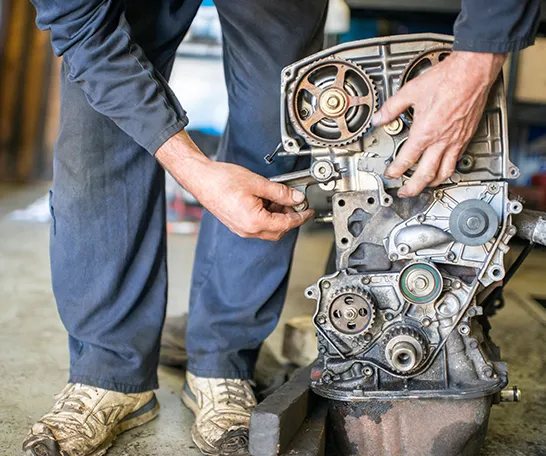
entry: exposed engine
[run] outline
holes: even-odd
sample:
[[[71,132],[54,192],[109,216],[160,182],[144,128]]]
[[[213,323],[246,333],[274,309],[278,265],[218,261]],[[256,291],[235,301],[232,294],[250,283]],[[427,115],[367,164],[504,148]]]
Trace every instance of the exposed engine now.
[[[371,115],[404,84],[445,59],[451,51],[452,37],[428,34],[386,37],[344,44],[324,51],[285,68],[282,78],[282,141],[279,156],[310,156],[311,168],[273,179],[304,191],[312,184],[331,194],[332,211],[319,218],[333,223],[337,256],[337,273],[325,276],[306,290],[306,296],[317,301],[315,317],[320,355],[312,371],[312,388],[317,394],[332,399],[354,401],[370,399],[421,398],[473,398],[497,394],[508,384],[506,368],[489,336],[481,298],[502,281],[506,273],[503,258],[516,231],[511,215],[522,212],[522,202],[508,193],[507,179],[519,177],[519,169],[509,161],[505,98],[502,77],[494,84],[480,126],[450,179],[437,188],[425,190],[419,197],[400,199],[395,193],[412,174],[411,168],[401,179],[385,179],[384,171],[404,144],[413,123],[410,109],[386,127],[372,128]],[[296,210],[307,208],[305,201]]]

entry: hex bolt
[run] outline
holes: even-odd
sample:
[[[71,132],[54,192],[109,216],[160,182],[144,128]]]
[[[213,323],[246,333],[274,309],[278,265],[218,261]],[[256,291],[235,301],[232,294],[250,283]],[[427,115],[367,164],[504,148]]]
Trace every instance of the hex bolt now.
[[[326,317],[324,315],[320,315],[319,314],[318,319],[319,324],[325,324],[326,322]]]
[[[452,288],[457,290],[462,288],[462,283],[460,281],[456,280],[452,283]]]
[[[391,262],[394,262],[398,260],[398,255],[395,253],[390,253],[388,257]]]
[[[370,284],[370,278],[368,277],[363,277],[361,280],[362,284],[366,285]]]
[[[332,379],[332,376],[330,374],[326,373],[323,377],[323,381],[326,383],[330,383]]]
[[[391,321],[394,317],[392,313],[387,313],[386,312],[385,317],[387,321]]]
[[[488,366],[487,366],[483,368],[482,372],[485,377],[489,378],[493,377],[494,372],[492,368]]]
[[[364,340],[367,342],[371,341],[372,337],[372,335],[368,333],[364,335]]]
[[[510,236],[514,236],[517,232],[517,230],[515,226],[514,225],[510,225],[507,230],[507,232]]]
[[[478,344],[477,340],[473,339],[474,340],[471,340],[469,344],[470,348],[475,349],[476,349],[478,348]]]
[[[427,317],[423,319],[421,323],[423,327],[428,327],[430,326],[432,322],[430,318]]]
[[[456,257],[456,254],[453,252],[451,251],[446,254],[446,260],[451,262],[455,261]]]
[[[325,281],[323,283],[323,288],[326,289],[330,288],[331,284],[329,283],[331,282]]]
[[[417,221],[420,223],[424,223],[426,220],[426,216],[423,214],[418,214],[417,217]]]

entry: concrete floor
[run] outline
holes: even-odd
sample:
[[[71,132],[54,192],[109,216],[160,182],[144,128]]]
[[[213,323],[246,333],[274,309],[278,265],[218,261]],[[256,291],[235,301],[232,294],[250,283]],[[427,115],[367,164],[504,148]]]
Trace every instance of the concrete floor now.
[[[45,184],[18,190],[0,186],[0,389],[0,455],[17,455],[22,441],[28,429],[51,405],[53,395],[63,387],[68,373],[66,335],[57,315],[49,281],[48,248],[48,225],[7,221],[3,216],[10,210],[23,206],[44,193]],[[546,385],[544,381],[546,374],[546,321],[543,310],[537,307],[530,295],[546,295],[546,252],[535,252],[511,284],[505,309],[493,320],[494,336],[509,364],[511,381],[523,390],[523,403],[497,406],[493,409],[487,443],[483,451],[484,456],[517,456],[546,455]],[[199,456],[188,435],[193,417],[181,404],[178,395],[181,383],[181,372],[161,368],[160,373],[161,388],[158,393],[162,408],[160,418],[142,428],[123,435],[109,454],[113,456]],[[296,315],[311,314],[315,308],[312,302],[303,298],[303,290],[322,274],[332,236],[324,232],[311,232],[302,234],[297,247],[288,300],[279,327],[267,341],[269,348],[280,357],[283,322]],[[169,269],[171,276],[171,287],[169,293],[169,315],[181,314],[187,306],[188,284],[195,241],[195,236],[172,236],[169,240]]]

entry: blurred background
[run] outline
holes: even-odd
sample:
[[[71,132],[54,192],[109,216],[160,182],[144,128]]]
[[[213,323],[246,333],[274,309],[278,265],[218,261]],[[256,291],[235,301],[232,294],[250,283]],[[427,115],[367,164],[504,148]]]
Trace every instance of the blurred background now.
[[[51,50],[48,33],[41,32],[34,26],[35,10],[29,1],[0,0],[0,182],[27,183],[50,180],[52,176],[52,159],[59,121],[58,78],[60,60],[54,56]],[[188,35],[179,48],[171,80],[172,87],[189,114],[190,122],[188,129],[197,143],[210,155],[214,154],[227,117],[227,95],[223,79],[221,33],[218,17],[212,0],[204,0]],[[535,46],[510,57],[505,69],[505,74],[510,123],[511,158],[520,168],[521,176],[514,184],[525,198],[529,207],[546,209],[546,73],[543,66],[546,59],[546,38],[539,37]],[[331,0],[325,45],[385,35],[426,32],[451,34],[454,22],[460,7],[460,0],[418,0],[409,2],[401,0]],[[171,182],[170,186],[171,220],[196,217],[194,212],[180,214],[184,209]],[[543,20],[539,34],[543,36],[546,29],[546,13],[543,7]],[[191,198],[185,195],[182,201],[192,203]]]

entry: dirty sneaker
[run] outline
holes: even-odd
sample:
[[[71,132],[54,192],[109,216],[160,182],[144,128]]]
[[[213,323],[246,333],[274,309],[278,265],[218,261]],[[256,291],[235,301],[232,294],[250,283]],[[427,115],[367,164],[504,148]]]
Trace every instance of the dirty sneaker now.
[[[34,424],[23,444],[24,456],[103,456],[120,433],[149,422],[158,415],[159,405],[153,392],[134,394],[125,394],[80,384],[68,384],[62,392],[55,397],[56,401],[51,411]]]
[[[245,380],[233,379],[216,379],[197,377],[188,372],[186,372],[186,381],[182,390],[182,399],[185,405],[192,410],[196,418],[191,432],[193,441],[204,454],[221,456],[247,454],[248,448],[248,435],[251,412],[257,404],[249,382]]]

